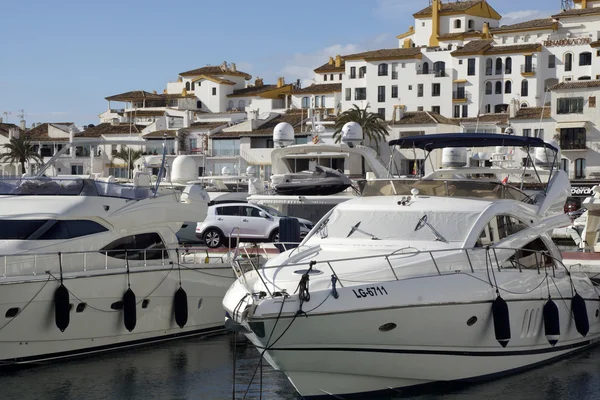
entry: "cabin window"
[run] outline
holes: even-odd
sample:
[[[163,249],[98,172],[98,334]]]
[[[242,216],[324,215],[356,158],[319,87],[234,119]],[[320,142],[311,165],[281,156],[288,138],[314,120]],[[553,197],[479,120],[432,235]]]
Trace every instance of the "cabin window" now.
[[[528,226],[514,217],[506,215],[497,215],[485,226],[476,242],[475,247],[483,247],[494,244],[515,233],[527,228]]]
[[[145,260],[168,259],[168,252],[160,236],[156,233],[148,233],[144,234],[140,234],[124,237],[112,242],[101,249],[100,252],[114,258],[125,259],[127,252],[127,259],[132,260]]]
[[[536,238],[536,239],[528,243],[520,249],[515,252],[503,265],[504,268],[508,267],[519,268],[531,268],[533,269],[538,268],[553,267],[553,260],[547,247],[541,238]]]
[[[105,227],[93,221],[85,220],[0,220],[0,240],[59,240],[70,239],[108,231]]]

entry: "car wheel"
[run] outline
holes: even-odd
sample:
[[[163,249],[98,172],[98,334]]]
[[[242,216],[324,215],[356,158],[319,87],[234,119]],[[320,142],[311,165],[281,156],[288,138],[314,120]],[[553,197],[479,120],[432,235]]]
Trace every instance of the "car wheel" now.
[[[271,234],[269,238],[269,241],[274,243],[279,242],[279,230],[277,229],[275,229]]]
[[[220,231],[216,229],[212,228],[206,231],[203,235],[203,240],[206,246],[210,248],[216,248],[220,246],[222,242],[223,237]]]

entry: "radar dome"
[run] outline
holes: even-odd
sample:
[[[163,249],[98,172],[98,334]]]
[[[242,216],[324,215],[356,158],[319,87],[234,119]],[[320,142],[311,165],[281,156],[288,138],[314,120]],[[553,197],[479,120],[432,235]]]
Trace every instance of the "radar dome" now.
[[[467,152],[466,148],[444,148],[442,152],[442,167],[463,167],[467,165]]]
[[[248,166],[246,169],[246,174],[252,176],[254,176],[256,173],[256,168],[253,166]]]
[[[223,175],[230,175],[231,173],[231,171],[229,167],[225,166],[223,168],[222,166],[221,173]]]
[[[203,202],[207,203],[210,202],[210,198],[208,194],[201,186],[197,185],[188,185],[183,191],[181,198],[181,202],[188,203],[199,202]]]
[[[172,163],[171,172],[171,181],[178,183],[184,183],[198,179],[197,178],[197,168],[196,163],[193,157],[189,156],[182,155],[176,157]]]
[[[348,144],[357,144],[363,141],[363,132],[362,128],[359,123],[353,122],[347,122],[343,127],[341,131],[341,142]]]
[[[295,136],[293,127],[289,123],[285,122],[281,122],[276,125],[273,131],[273,140],[275,144],[279,147],[284,147],[291,144],[295,142]]]

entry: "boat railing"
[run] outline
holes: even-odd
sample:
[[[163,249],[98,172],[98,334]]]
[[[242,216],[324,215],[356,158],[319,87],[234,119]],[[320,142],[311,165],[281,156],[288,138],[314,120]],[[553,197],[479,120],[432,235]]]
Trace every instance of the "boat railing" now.
[[[29,253],[6,255],[0,255],[0,274],[2,278],[17,277],[28,277],[40,275],[59,274],[61,270],[65,273],[102,271],[111,272],[122,272],[127,269],[127,265],[135,270],[141,267],[154,268],[176,268],[178,264],[229,264],[232,257],[231,252],[226,251],[222,254],[210,254],[207,249],[199,248],[148,248],[142,249],[56,252],[40,253]]]
[[[522,248],[484,246],[486,247],[460,248],[422,251],[412,247],[406,247],[383,254],[365,256],[286,263],[282,265],[266,265],[266,259],[260,266],[257,259],[251,266],[258,274],[267,292],[278,291],[276,281],[270,281],[268,271],[284,268],[293,268],[298,275],[306,273],[312,276],[332,276],[341,287],[349,284],[397,281],[422,276],[438,276],[464,273],[469,274],[485,271],[491,285],[495,286],[495,274],[505,271],[532,272],[539,274],[551,274],[555,277],[558,269],[568,270],[560,258],[555,257],[546,250]],[[233,266],[237,276],[247,285],[244,275],[239,275],[243,269]],[[372,267],[368,270],[356,268],[367,264]],[[247,286],[249,294],[257,291]],[[304,245],[302,250],[306,251],[311,248]]]

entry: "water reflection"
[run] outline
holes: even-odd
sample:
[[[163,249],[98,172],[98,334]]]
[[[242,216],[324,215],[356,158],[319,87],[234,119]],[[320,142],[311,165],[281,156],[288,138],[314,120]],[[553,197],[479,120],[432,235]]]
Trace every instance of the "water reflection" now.
[[[250,379],[258,363],[259,353],[250,345],[238,344],[235,348],[227,335],[176,341],[150,347],[0,373],[0,399],[14,400],[140,400],[145,399],[188,400],[197,399],[232,400],[233,356],[235,350],[236,364],[235,399],[242,399],[247,390],[246,399],[258,399],[261,391],[260,370],[251,384]],[[488,399],[567,400],[596,399],[600,390],[600,348],[538,369],[477,385],[463,385],[455,384],[441,385],[423,392],[406,392],[403,397],[397,395],[378,397],[382,400],[394,398],[426,400],[443,398],[453,400]],[[282,373],[274,370],[265,363],[262,373],[262,400],[299,400],[293,388]]]

